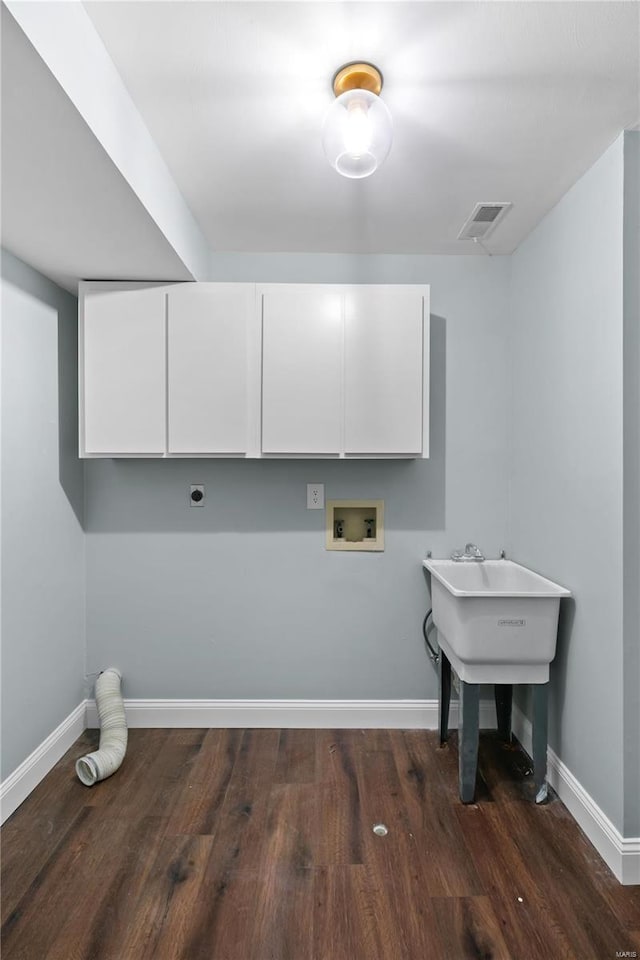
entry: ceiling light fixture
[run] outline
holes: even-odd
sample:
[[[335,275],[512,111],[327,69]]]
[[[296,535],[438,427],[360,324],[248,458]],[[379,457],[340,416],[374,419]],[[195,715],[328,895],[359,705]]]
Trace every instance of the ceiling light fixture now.
[[[323,130],[323,147],[329,163],[342,175],[349,178],[363,178],[371,175],[385,159],[391,147],[393,133],[391,116],[388,109],[379,96],[383,83],[382,73],[374,66],[365,62],[353,62],[345,65],[338,70],[333,79],[333,89],[336,99],[327,112]]]

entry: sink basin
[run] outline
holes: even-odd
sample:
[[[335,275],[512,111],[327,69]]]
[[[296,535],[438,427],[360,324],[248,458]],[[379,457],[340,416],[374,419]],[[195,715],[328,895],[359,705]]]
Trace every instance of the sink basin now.
[[[570,591],[517,563],[507,560],[474,562],[428,559],[422,562],[431,575],[433,620],[439,634],[439,643],[461,680],[471,683],[545,683],[549,676],[549,664],[555,656],[560,598],[572,596]]]

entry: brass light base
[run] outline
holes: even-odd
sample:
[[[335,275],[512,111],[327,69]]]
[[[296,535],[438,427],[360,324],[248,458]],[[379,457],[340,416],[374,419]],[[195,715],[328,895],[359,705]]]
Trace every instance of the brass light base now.
[[[333,79],[333,90],[336,97],[352,89],[365,89],[379,96],[383,85],[383,78],[381,72],[373,65],[366,62],[353,62],[344,65],[338,70]]]

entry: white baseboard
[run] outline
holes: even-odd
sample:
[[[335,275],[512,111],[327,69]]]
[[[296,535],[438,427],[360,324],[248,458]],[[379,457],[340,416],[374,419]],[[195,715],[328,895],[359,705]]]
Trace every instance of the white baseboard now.
[[[627,885],[640,883],[640,838],[625,838],[621,834],[554,751],[548,747],[547,758],[549,783],[598,852],[620,882]],[[530,720],[514,704],[512,724],[514,733],[526,751],[532,753],[532,730]]]
[[[0,786],[0,824],[4,822],[29,795],[82,733],[86,727],[86,701],[82,701],[42,743],[28,756]]]
[[[132,728],[252,728],[363,728],[436,729],[438,725],[438,700],[179,700],[125,699],[125,707],[128,726]],[[493,701],[481,701],[480,726],[495,727],[495,706]],[[87,726],[96,729],[99,725],[95,701],[89,700],[87,704]],[[457,723],[457,701],[451,701],[450,725],[455,727]]]

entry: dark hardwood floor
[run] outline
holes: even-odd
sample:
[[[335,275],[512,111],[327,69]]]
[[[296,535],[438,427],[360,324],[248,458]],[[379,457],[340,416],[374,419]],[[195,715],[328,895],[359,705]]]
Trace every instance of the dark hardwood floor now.
[[[482,734],[477,804],[463,807],[457,799],[457,738],[439,750],[435,732],[404,731],[217,730],[132,730],[126,759],[118,774],[88,790],[75,778],[74,759],[96,746],[97,731],[86,732],[2,829],[2,960],[428,960],[592,960],[614,960],[617,951],[640,951],[640,888],[620,886],[557,798],[542,808],[530,803],[525,754],[499,743],[494,734]],[[374,836],[372,826],[381,821],[389,827],[387,837]]]

